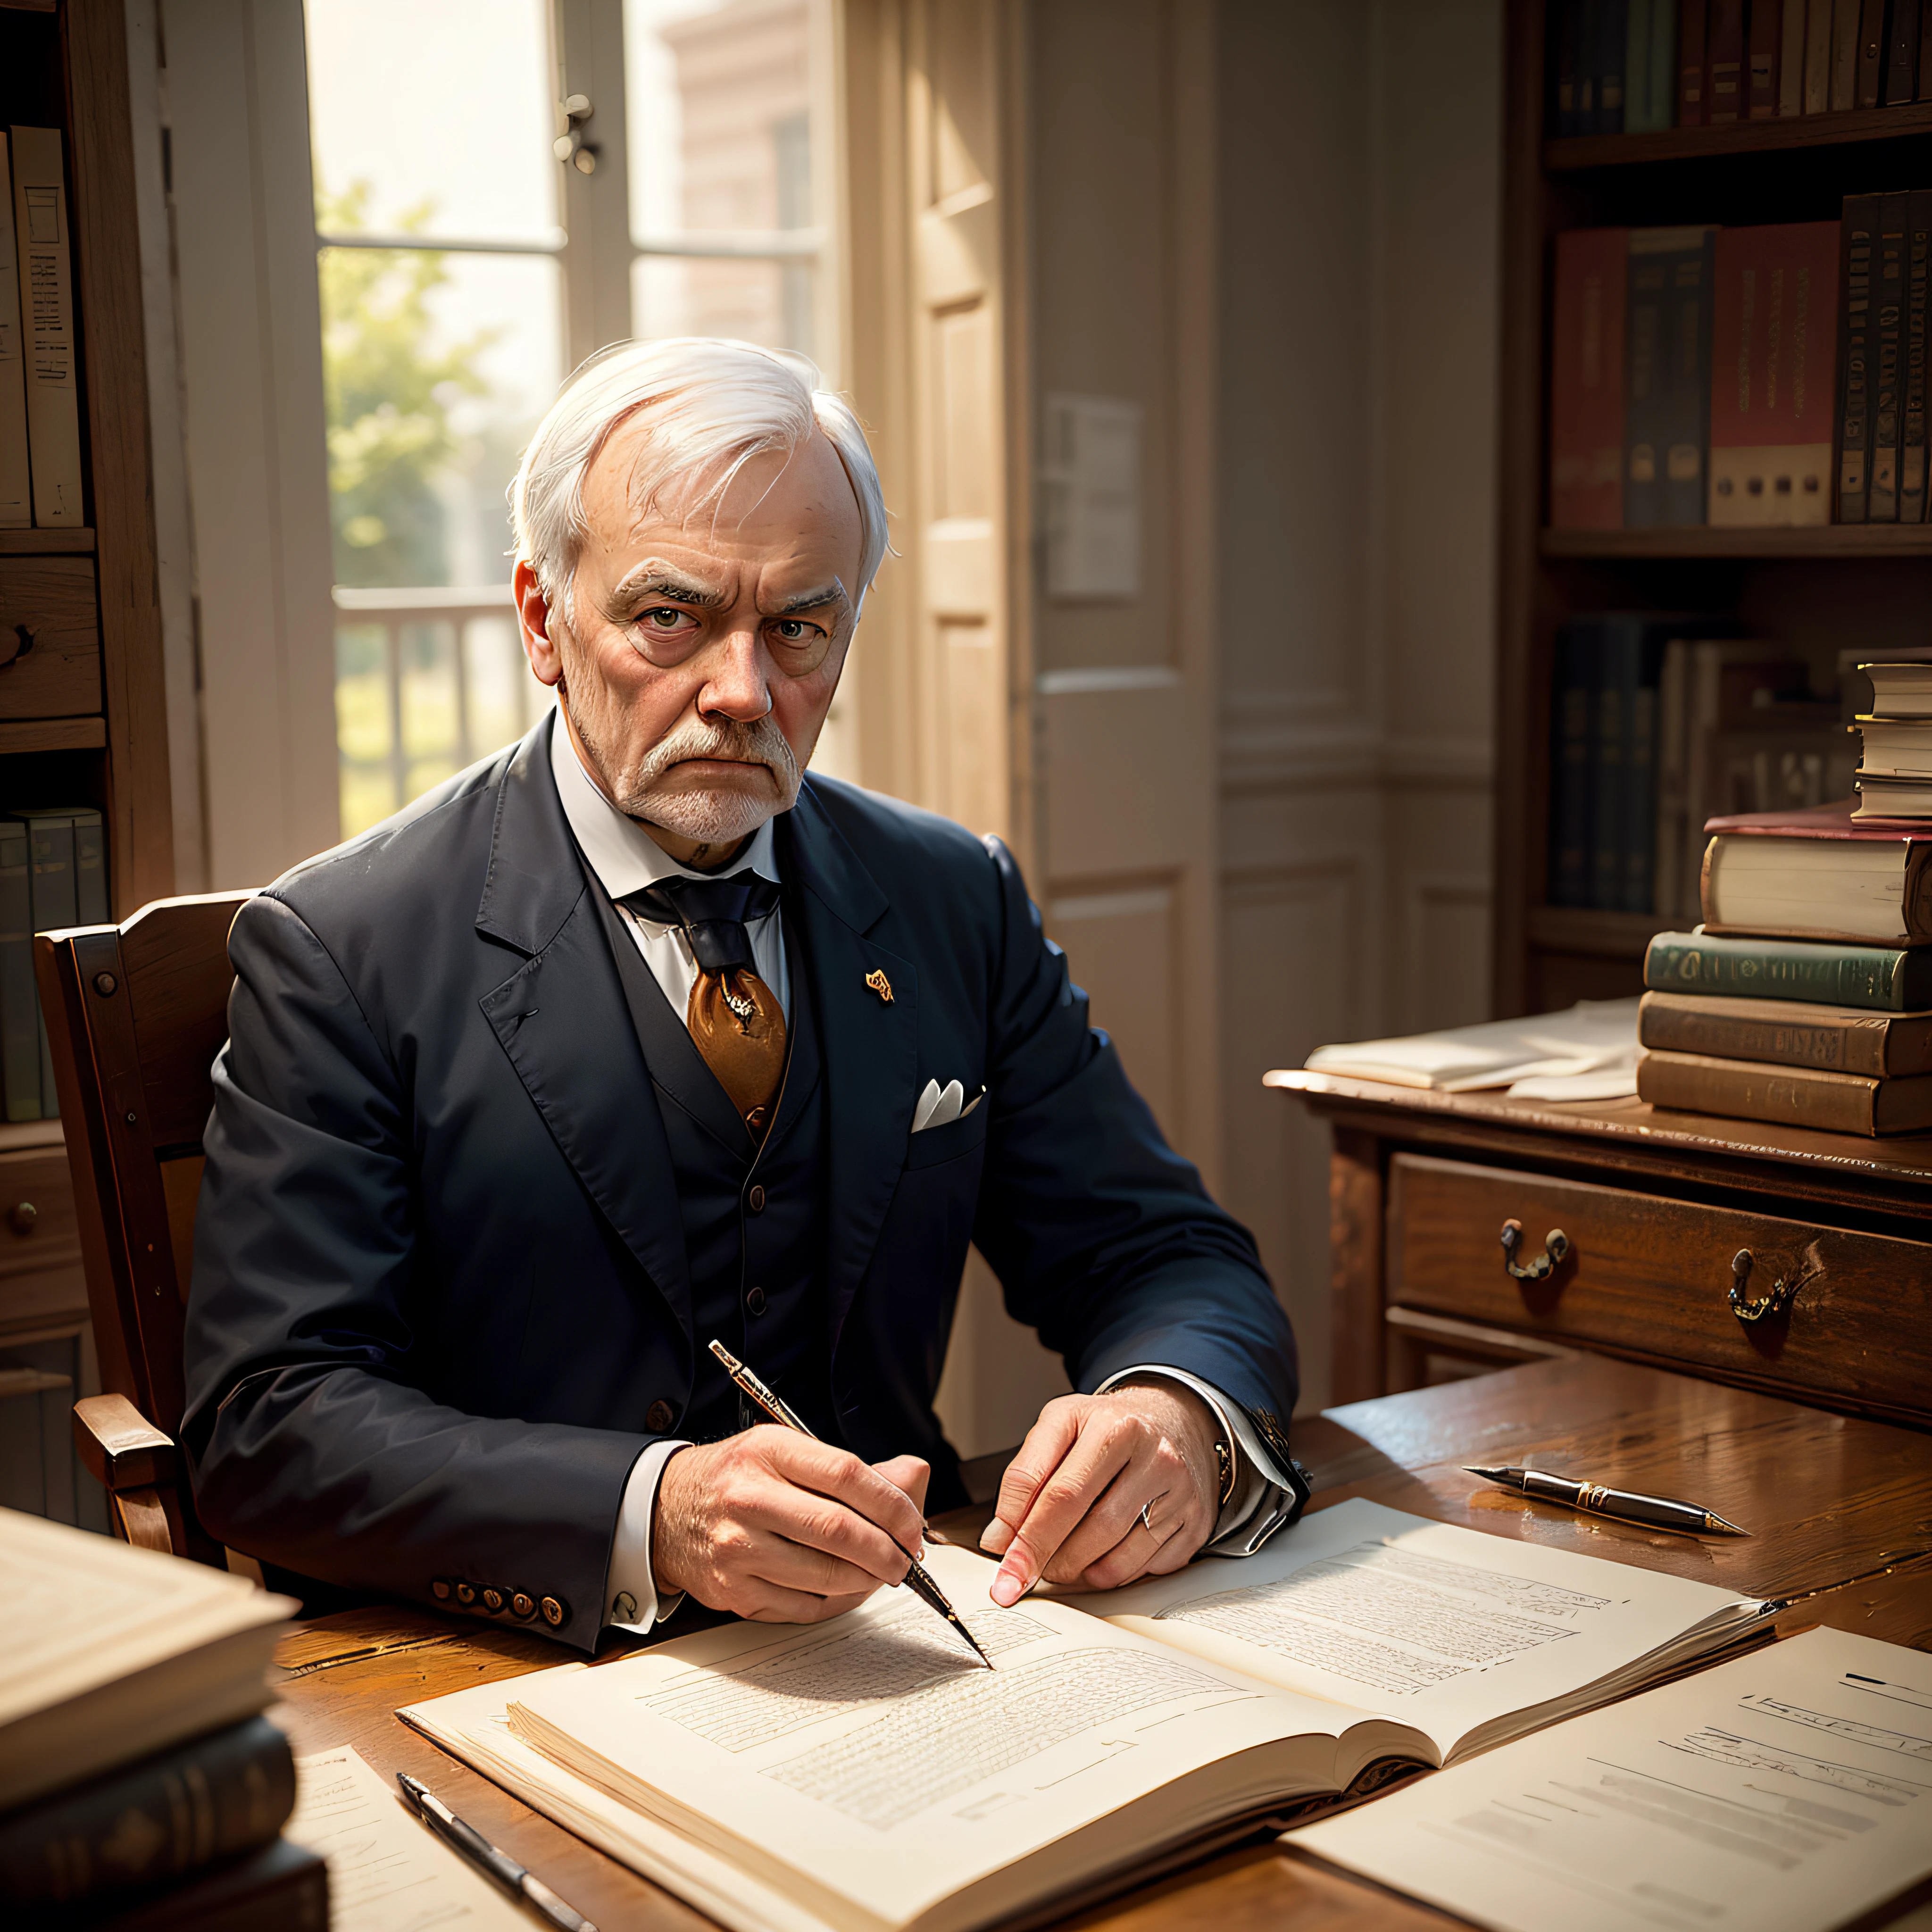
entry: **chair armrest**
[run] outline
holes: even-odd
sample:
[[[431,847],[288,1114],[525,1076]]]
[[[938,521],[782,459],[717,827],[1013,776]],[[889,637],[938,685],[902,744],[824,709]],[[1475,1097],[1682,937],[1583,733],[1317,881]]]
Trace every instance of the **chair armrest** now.
[[[145,1487],[164,1487],[174,1484],[178,1472],[178,1453],[172,1439],[152,1426],[126,1397],[116,1394],[83,1398],[74,1404],[73,1428],[76,1450],[88,1469],[110,1492]]]

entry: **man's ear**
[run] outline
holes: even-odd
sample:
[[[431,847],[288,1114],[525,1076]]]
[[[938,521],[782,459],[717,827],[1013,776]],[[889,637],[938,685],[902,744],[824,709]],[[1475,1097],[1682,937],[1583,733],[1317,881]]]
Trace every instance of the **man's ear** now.
[[[558,640],[552,633],[561,623],[554,624],[548,601],[533,569],[526,561],[519,560],[515,566],[512,586],[517,607],[521,641],[534,675],[543,684],[553,687],[562,682],[564,669]]]

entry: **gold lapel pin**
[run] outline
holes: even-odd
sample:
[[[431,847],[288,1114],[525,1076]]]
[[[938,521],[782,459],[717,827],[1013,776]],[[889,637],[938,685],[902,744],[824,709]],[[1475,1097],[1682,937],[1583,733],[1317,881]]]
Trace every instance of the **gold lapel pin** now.
[[[874,969],[866,976],[866,985],[879,995],[883,1003],[890,1004],[892,1003],[893,996],[890,982],[884,972],[879,969]]]

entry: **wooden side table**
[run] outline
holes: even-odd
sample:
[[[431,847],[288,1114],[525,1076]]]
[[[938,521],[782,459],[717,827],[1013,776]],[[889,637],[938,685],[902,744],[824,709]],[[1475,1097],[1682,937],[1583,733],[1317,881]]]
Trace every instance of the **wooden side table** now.
[[[1588,1352],[1693,1374],[1830,1409],[1932,1428],[1932,1137],[1872,1139],[1662,1111],[1634,1100],[1566,1104],[1510,1100],[1496,1093],[1451,1095],[1296,1070],[1266,1076],[1330,1120],[1334,1400],[1343,1402],[1416,1387],[1470,1364],[1486,1367]]]

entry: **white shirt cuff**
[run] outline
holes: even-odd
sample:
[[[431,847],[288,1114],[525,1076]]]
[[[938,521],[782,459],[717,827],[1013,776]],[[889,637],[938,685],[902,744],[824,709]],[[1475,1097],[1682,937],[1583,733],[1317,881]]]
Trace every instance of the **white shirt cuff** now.
[[[1292,1480],[1258,1437],[1244,1408],[1209,1383],[1186,1371],[1166,1364],[1151,1364],[1128,1367],[1109,1377],[1095,1393],[1106,1394],[1126,1380],[1150,1376],[1161,1376],[1187,1388],[1208,1404],[1238,1450],[1240,1462],[1234,1490],[1222,1507],[1212,1534],[1202,1547],[1202,1554],[1233,1556],[1252,1554],[1292,1516],[1296,1491]]]
[[[664,1466],[678,1450],[692,1445],[681,1439],[654,1441],[634,1462],[621,1502],[608,1569],[604,1624],[637,1636],[647,1633],[658,1620],[673,1614],[682,1600],[682,1592],[659,1601],[651,1565],[652,1534],[656,1495]]]

